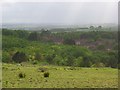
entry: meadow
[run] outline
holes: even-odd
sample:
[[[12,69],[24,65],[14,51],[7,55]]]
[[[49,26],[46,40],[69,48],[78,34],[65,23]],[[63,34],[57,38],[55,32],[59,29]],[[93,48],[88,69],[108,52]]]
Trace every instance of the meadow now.
[[[41,30],[41,32],[37,31],[14,30],[4,29],[2,31],[2,77],[2,87],[5,88],[117,88],[118,86],[118,49],[117,32],[113,30],[114,31],[106,31],[102,30],[105,28],[98,29],[98,28],[95,30],[91,30],[91,29],[87,32],[83,31],[69,32],[60,32],[56,33],[52,32],[49,30]]]
[[[26,63],[18,64],[9,64],[3,63],[2,68],[3,69],[2,76],[2,87],[5,88],[117,88],[118,86],[118,70],[114,68],[95,68],[77,67],[63,66],[43,65],[34,65]],[[49,77],[44,77],[44,73],[47,72],[49,72]],[[44,68],[47,70],[45,71],[40,71],[40,68]],[[20,77],[19,75],[20,73],[24,74],[24,77]]]

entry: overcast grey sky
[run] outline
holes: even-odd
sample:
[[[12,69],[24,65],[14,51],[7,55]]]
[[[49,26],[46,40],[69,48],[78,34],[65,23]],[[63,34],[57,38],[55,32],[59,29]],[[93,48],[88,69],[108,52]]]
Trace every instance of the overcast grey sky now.
[[[2,16],[3,22],[4,23],[32,23],[49,24],[87,24],[104,23],[117,23],[117,12],[118,14],[117,7],[118,9],[117,4],[116,2],[73,2],[37,2],[33,3],[27,2],[22,3],[18,2],[20,3],[7,4],[3,6]]]

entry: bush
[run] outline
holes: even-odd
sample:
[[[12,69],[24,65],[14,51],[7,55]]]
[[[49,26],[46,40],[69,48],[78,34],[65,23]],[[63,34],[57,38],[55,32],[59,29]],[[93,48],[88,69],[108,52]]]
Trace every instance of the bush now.
[[[47,71],[47,68],[41,67],[39,69],[40,72],[44,72]]]
[[[44,75],[44,77],[49,77],[49,72],[45,72]]]
[[[18,63],[20,63],[28,60],[27,55],[26,57],[25,53],[21,52],[17,52],[13,55],[12,60],[13,60]]]
[[[38,61],[35,60],[31,63],[34,65],[38,64]]]
[[[97,63],[93,65],[91,66],[93,67],[105,67],[105,64],[103,63]]]
[[[73,45],[75,45],[75,43],[74,39],[68,38],[64,40],[64,44]]]
[[[11,57],[9,53],[7,52],[3,52],[2,55],[2,62],[3,62],[7,63],[11,61]]]
[[[55,54],[49,54],[48,56],[47,54],[45,58],[48,63],[51,64],[53,63],[53,59],[55,58]]]
[[[26,74],[25,76],[25,73],[20,72],[19,74],[19,78],[25,78]]]

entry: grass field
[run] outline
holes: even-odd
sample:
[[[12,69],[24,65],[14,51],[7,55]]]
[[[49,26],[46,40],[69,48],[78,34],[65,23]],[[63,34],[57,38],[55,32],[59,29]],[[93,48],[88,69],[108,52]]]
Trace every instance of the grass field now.
[[[3,77],[2,78],[2,87],[4,88],[8,87],[6,88],[117,88],[118,86],[118,71],[117,69],[109,68],[87,68],[73,67],[75,68],[70,67],[54,66],[49,66],[31,65],[21,65],[23,66],[16,64],[7,64],[3,63],[2,68],[3,71],[2,72]],[[47,70],[46,72],[49,72],[49,77],[44,77],[44,74],[45,72],[42,72],[38,69],[41,67],[42,68],[46,68]],[[19,73],[24,73],[25,75],[25,77],[24,78],[20,78],[19,75]]]

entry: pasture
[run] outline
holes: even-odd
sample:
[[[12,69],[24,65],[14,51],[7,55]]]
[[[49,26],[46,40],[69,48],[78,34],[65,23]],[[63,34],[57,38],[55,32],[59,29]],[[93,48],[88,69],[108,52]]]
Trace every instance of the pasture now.
[[[3,63],[2,68],[2,87],[5,88],[117,88],[118,86],[118,70],[113,68],[88,68],[76,67],[58,66],[43,66],[39,65],[23,64],[22,66],[18,64],[9,64]],[[49,72],[49,77],[44,77],[44,74],[45,72]],[[24,74],[24,77],[20,77],[20,73]],[[43,69],[43,71],[40,70]]]

